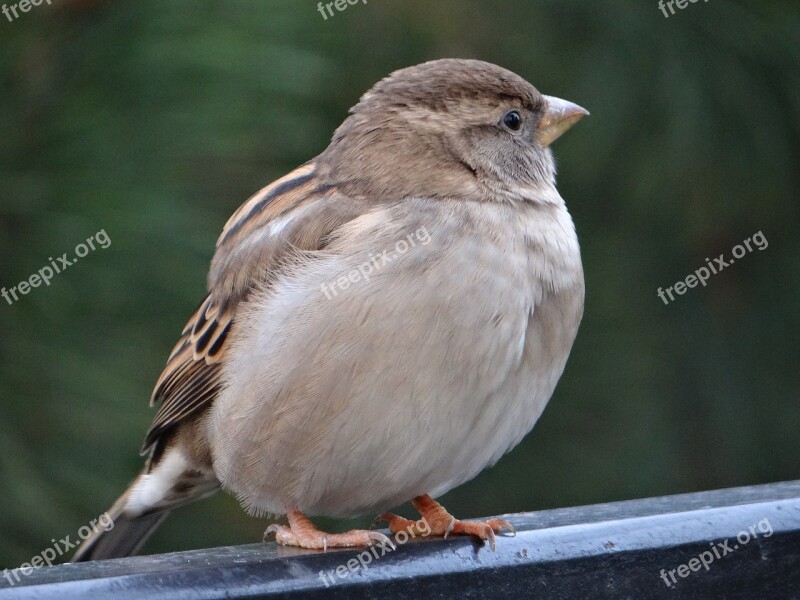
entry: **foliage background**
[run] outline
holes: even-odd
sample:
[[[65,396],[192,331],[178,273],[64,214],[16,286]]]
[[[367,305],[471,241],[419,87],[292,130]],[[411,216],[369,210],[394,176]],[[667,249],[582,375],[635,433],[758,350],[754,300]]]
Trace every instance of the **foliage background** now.
[[[448,508],[463,517],[591,503],[798,478],[799,375],[798,360],[800,99],[800,11],[796,2],[715,0],[691,4],[666,20],[653,1],[596,2],[573,0],[372,0],[323,20],[312,0],[131,2],[53,0],[10,22],[0,19],[0,286],[10,287],[102,228],[113,242],[13,305],[0,304],[0,567],[15,567],[104,511],[140,467],[137,449],[152,416],[146,400],[178,333],[204,292],[204,278],[218,232],[231,212],[256,189],[321,151],[347,110],[368,87],[394,69],[442,56],[473,57],[495,62],[521,74],[546,93],[565,97],[588,107],[593,113],[556,144],[562,194],[571,208],[582,243],[588,291],[585,319],[564,377],[535,432],[495,467],[445,497]],[[231,497],[221,494],[176,513],[145,548],[149,552],[258,541],[267,521],[248,518]],[[770,243],[666,307],[655,294],[760,230]],[[334,528],[355,523],[321,522]]]

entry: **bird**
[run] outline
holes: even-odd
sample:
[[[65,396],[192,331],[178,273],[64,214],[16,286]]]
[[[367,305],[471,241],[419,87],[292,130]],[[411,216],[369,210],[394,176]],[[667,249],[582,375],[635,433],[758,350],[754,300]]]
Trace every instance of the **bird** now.
[[[157,410],[143,443],[144,468],[108,512],[115,525],[87,537],[72,559],[76,562],[133,555],[172,509],[222,490],[234,495],[250,516],[286,517],[286,524],[272,523],[264,534],[280,544],[318,550],[392,543],[385,534],[370,528],[334,533],[318,530],[311,518],[377,514],[393,534],[415,523],[389,511],[410,500],[434,536],[470,535],[494,547],[497,534],[514,529],[505,520],[463,521],[452,516],[436,499],[497,462],[533,429],[564,370],[583,315],[585,290],[580,248],[574,223],[558,190],[551,143],[589,112],[573,102],[545,95],[513,71],[479,60],[445,58],[397,70],[374,85],[352,107],[324,152],[254,194],[232,214],[219,236],[209,270],[206,295],[186,324],[150,397]]]

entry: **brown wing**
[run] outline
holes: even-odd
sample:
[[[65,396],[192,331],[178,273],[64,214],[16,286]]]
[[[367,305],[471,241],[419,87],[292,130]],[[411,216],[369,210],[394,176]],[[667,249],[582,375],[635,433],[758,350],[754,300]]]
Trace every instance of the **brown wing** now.
[[[157,382],[150,401],[151,405],[160,402],[160,406],[146,435],[141,452],[146,452],[162,435],[181,421],[208,405],[219,392],[221,369],[220,365],[225,353],[225,346],[233,321],[233,312],[230,308],[220,315],[218,306],[213,304],[209,295],[193,314],[182,332],[181,337],[169,357],[165,368]]]
[[[338,226],[363,213],[366,208],[365,202],[353,200],[341,202],[335,187],[324,183],[314,163],[308,163],[266,187],[246,201],[229,219],[219,239],[209,275],[209,294],[188,321],[157,382],[149,403],[160,404],[142,445],[142,454],[146,452],[181,421],[207,408],[219,393],[227,346],[235,331],[237,309],[256,285],[265,283],[270,272],[280,267],[281,261],[289,250],[318,250],[324,247],[329,236]]]

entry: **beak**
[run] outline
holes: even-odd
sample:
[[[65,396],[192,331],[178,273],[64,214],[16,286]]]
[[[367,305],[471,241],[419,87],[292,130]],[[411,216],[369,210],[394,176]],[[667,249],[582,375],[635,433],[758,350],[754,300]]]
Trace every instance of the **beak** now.
[[[539,124],[536,135],[543,147],[547,147],[584,116],[589,115],[589,112],[580,106],[571,102],[558,98],[544,95],[547,106],[546,110],[542,119]]]

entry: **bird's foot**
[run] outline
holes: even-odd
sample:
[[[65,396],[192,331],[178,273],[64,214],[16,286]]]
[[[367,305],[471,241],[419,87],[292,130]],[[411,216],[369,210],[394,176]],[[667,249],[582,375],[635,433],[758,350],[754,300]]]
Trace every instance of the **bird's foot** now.
[[[365,530],[351,530],[343,533],[333,534],[318,530],[308,518],[299,511],[293,510],[287,513],[289,526],[274,524],[270,525],[264,533],[264,541],[270,534],[274,534],[277,544],[299,547],[309,549],[319,549],[325,551],[329,548],[339,548],[378,545],[396,548],[390,539],[382,533]]]
[[[395,534],[401,531],[413,532],[420,536],[431,535],[442,536],[446,538],[450,535],[473,535],[484,541],[488,541],[492,549],[495,550],[495,535],[505,529],[512,534],[516,533],[512,525],[505,520],[495,519],[489,519],[485,521],[462,521],[455,518],[440,504],[427,495],[413,498],[412,503],[419,512],[427,526],[428,531],[420,529],[419,522],[412,521],[391,513],[386,513],[379,516],[378,520],[387,521],[389,530]]]

